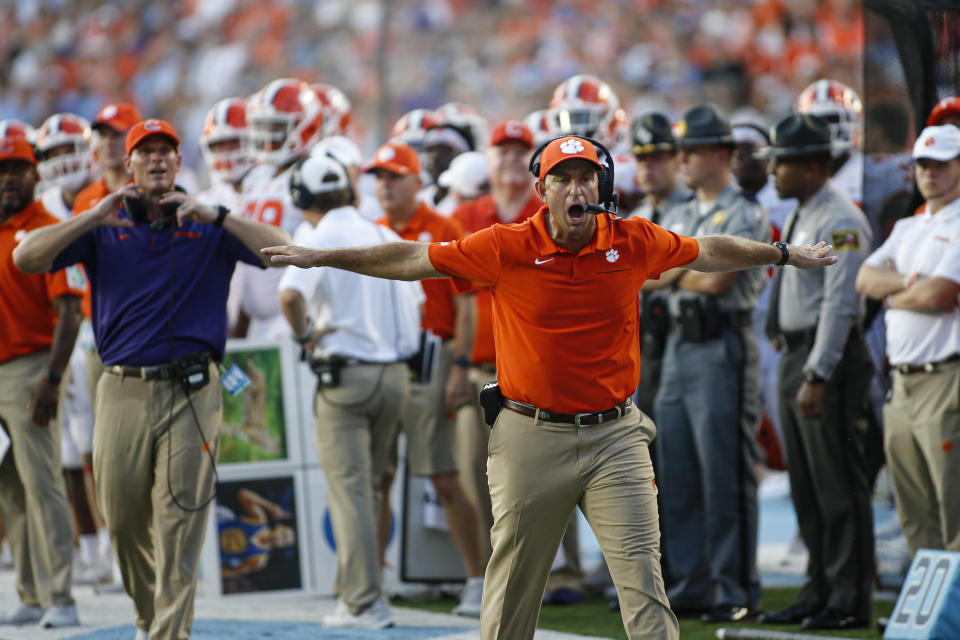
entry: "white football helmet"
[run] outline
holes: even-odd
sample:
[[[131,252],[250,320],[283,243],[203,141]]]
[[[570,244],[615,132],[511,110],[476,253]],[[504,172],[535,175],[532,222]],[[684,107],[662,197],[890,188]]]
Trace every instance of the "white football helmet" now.
[[[485,119],[474,109],[466,104],[455,102],[449,102],[440,106],[436,111],[441,124],[448,124],[468,133],[472,139],[472,150],[483,150],[487,145],[489,137],[489,128]]]
[[[48,117],[37,131],[35,145],[38,160],[37,171],[42,182],[59,186],[67,192],[76,193],[90,182],[93,176],[93,158],[91,150],[91,127],[87,120],[77,115],[69,113],[59,113]]]
[[[402,142],[415,148],[418,152],[422,152],[423,139],[427,130],[439,124],[440,120],[439,116],[432,110],[419,108],[411,110],[399,118],[392,128],[390,142]]]
[[[805,88],[796,99],[795,108],[797,113],[815,115],[823,118],[829,123],[832,141],[835,147],[834,156],[840,155],[855,148],[859,143],[863,111],[862,102],[854,90],[838,81],[821,78]]]
[[[310,86],[316,94],[319,100],[323,114],[323,128],[322,137],[341,135],[346,135],[352,122],[353,115],[351,102],[344,92],[336,86],[324,83],[315,83]]]
[[[562,82],[554,91],[548,109],[548,122],[552,134],[556,136],[567,134],[594,138],[606,146],[612,147],[622,138],[629,126],[625,113],[620,107],[619,99],[607,83],[592,75],[575,75]]]
[[[8,118],[0,120],[0,137],[23,137],[33,144],[36,138],[36,130],[29,124],[21,120],[13,118]]]
[[[247,106],[247,120],[250,138],[256,160],[276,166],[282,166],[305,154],[322,134],[323,118],[322,109],[317,95],[306,82],[289,78],[273,80],[250,99]]]
[[[247,107],[245,99],[234,97],[221,100],[214,104],[205,117],[202,132],[199,139],[201,150],[206,164],[211,174],[224,182],[233,183],[239,182],[254,164],[246,115]],[[239,145],[235,150],[214,150],[212,145],[233,140],[238,141]]]

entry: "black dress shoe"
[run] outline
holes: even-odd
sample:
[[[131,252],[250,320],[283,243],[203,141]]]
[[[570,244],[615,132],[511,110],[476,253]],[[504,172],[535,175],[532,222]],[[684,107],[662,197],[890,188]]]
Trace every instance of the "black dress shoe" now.
[[[801,624],[801,628],[807,630],[827,629],[828,630],[840,630],[856,628],[863,628],[869,626],[869,621],[834,609],[827,608],[816,615],[804,618]]]
[[[777,612],[766,612],[759,615],[758,622],[764,624],[799,624],[810,615],[810,611],[806,608],[798,605],[794,605]]]
[[[739,622],[744,621],[752,617],[753,613],[748,607],[740,606],[717,606],[701,616],[700,621],[707,624],[716,623],[720,623]]]

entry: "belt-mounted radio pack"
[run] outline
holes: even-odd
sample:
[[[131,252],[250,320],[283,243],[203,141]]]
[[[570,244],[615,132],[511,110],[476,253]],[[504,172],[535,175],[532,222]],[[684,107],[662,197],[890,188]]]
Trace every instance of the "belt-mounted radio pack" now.
[[[502,407],[502,395],[499,388],[498,382],[495,380],[484,384],[479,395],[481,405],[483,409],[485,423],[489,426],[493,425]]]
[[[210,382],[209,368],[210,356],[204,352],[193,352],[173,359],[172,363],[175,368],[177,378],[186,392],[194,392],[200,390]]]
[[[341,382],[341,370],[344,365],[343,359],[337,356],[333,356],[328,358],[314,358],[310,360],[310,365],[311,369],[318,379],[318,386],[321,388],[334,388],[339,386]]]

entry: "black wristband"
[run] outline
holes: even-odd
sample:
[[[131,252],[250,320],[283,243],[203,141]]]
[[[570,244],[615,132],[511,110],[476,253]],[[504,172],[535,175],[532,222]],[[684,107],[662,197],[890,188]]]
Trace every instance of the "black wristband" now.
[[[822,377],[812,371],[807,371],[805,374],[805,382],[808,384],[823,384],[826,380]]]
[[[221,205],[217,207],[217,216],[215,220],[212,224],[217,227],[222,227],[224,221],[230,210],[226,207]]]
[[[784,242],[778,241],[773,243],[773,245],[779,248],[782,256],[780,261],[774,264],[776,266],[783,266],[787,264],[790,255],[788,249],[788,245]]]
[[[53,384],[59,384],[62,380],[62,375],[50,369],[46,369],[43,373],[43,378],[47,380]]]

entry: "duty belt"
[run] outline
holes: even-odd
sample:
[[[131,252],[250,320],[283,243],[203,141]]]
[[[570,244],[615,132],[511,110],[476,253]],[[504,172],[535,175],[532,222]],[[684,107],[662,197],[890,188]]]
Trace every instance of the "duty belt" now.
[[[811,328],[794,331],[784,331],[776,336],[776,341],[779,348],[790,350],[814,344],[816,333],[816,327]]]
[[[539,408],[532,405],[502,397],[501,405],[505,408],[525,416],[534,418],[544,421],[567,424],[574,424],[579,427],[596,425],[618,419],[624,415],[631,404],[631,399],[627,399],[606,410],[594,412],[584,412],[573,414],[560,414]]]
[[[954,354],[942,360],[915,365],[907,364],[902,364],[894,365],[893,369],[903,375],[909,375],[919,373],[935,373],[943,365],[960,360],[960,354]]]

